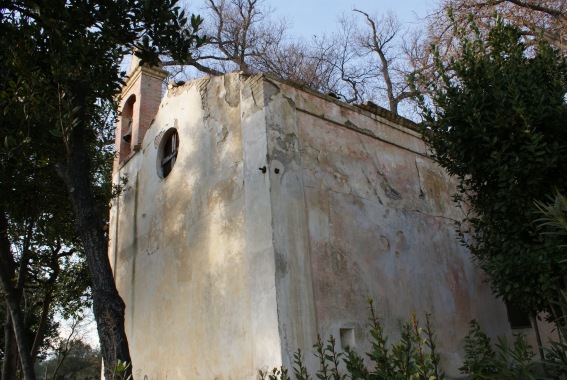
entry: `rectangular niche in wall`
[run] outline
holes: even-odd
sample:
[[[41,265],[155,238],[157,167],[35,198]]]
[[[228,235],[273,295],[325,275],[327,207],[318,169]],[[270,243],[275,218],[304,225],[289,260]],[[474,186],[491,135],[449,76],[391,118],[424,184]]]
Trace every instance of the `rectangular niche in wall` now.
[[[355,340],[354,329],[352,328],[340,328],[340,338],[341,348],[344,350],[347,346],[351,348],[355,347]]]

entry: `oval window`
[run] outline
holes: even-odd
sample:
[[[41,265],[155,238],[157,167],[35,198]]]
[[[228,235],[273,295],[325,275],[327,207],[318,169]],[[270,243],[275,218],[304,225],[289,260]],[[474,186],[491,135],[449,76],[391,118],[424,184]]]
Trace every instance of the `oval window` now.
[[[175,129],[166,134],[162,142],[162,150],[160,164],[161,172],[161,176],[164,178],[168,176],[176,162],[179,146],[179,139],[177,131]]]

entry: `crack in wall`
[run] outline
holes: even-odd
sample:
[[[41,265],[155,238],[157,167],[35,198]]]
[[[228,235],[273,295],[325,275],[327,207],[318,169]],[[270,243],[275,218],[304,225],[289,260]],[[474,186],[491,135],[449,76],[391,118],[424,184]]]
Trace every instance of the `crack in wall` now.
[[[252,77],[246,78],[244,82],[250,90],[250,96],[256,109],[249,114],[255,113],[254,111],[258,111],[262,110],[263,106],[263,99],[259,96],[263,94],[263,89],[264,87],[262,81],[261,82],[262,76],[260,75]],[[262,99],[262,102],[258,101]]]
[[[438,218],[447,220],[457,223],[455,222],[459,222],[458,220],[448,217],[441,215],[436,215],[427,213],[422,211],[418,209],[410,209],[409,211],[420,213],[420,214],[435,218]]]
[[[371,161],[377,173],[384,180],[379,184],[387,197],[393,200],[399,200],[403,198],[400,193],[390,185],[388,180],[385,174],[380,170],[380,166],[376,161],[374,156],[370,154],[361,136],[358,136],[361,145],[363,149],[367,156],[371,158]],[[377,190],[373,187],[375,191]]]
[[[284,164],[296,160],[297,156],[298,148],[298,139],[295,133],[291,132],[283,135],[283,137],[281,133],[274,139],[275,143],[272,147],[272,153],[273,157]]]
[[[385,175],[382,173],[378,172],[378,173],[384,180],[380,185],[383,190],[384,190],[384,194],[389,198],[393,200],[399,200],[402,198],[400,193],[396,190],[389,184],[387,179]]]
[[[204,78],[203,82],[198,83],[196,87],[199,93],[201,101],[201,108],[203,111],[203,115],[202,119],[204,123],[211,118],[211,110],[208,103],[208,85],[210,81],[210,78]]]
[[[384,205],[377,191],[377,190],[374,186],[374,185],[368,175],[363,170],[363,172],[370,187],[373,191],[378,201],[381,205]]]
[[[235,76],[235,74],[230,75],[224,75],[223,80],[224,78],[223,84],[225,92],[224,100],[229,106],[233,108],[237,107],[240,103],[240,89],[237,82],[239,80]]]
[[[196,86],[200,96],[201,100],[201,106],[202,110],[206,111],[209,109],[208,104],[207,98],[208,96],[208,85],[211,79],[209,78],[203,78],[202,82],[199,82]]]
[[[273,100],[274,102],[276,96],[281,93],[281,88],[272,82],[265,81],[268,85],[264,86],[264,104],[270,104]]]
[[[363,275],[359,270],[357,267],[357,265],[342,251],[336,247],[330,242],[329,243],[331,248],[331,252],[332,254],[333,250],[340,254],[345,260],[351,266],[353,271],[361,277],[363,277]]]
[[[223,124],[220,131],[217,134],[218,138],[219,136],[220,138],[217,142],[217,146],[225,142],[229,133],[229,132],[225,125]]]
[[[309,115],[313,117],[322,119],[335,125],[349,129],[372,138],[386,143],[393,146],[418,155],[427,158],[431,159],[430,155],[426,153],[420,152],[415,149],[408,146],[404,146],[400,144],[390,140],[388,140],[375,134],[373,131],[356,126],[355,124],[347,120],[344,124],[338,121],[326,116],[324,113],[318,114],[315,113],[303,108],[297,108],[297,111]],[[392,125],[386,123],[385,126],[392,129],[396,130],[402,133],[408,134],[419,139],[420,138],[403,130],[401,130]]]
[[[420,198],[424,198],[425,196],[425,194],[422,187],[422,180],[418,164],[417,159],[416,157],[415,162],[415,164],[417,172],[418,177],[419,191],[419,196]]]
[[[287,101],[290,106],[294,111],[295,112],[297,108],[296,105],[295,101],[290,97],[289,97],[282,93],[282,97]]]
[[[304,185],[305,188],[310,188],[310,189],[327,191],[333,193],[350,196],[360,199],[375,203],[382,205],[381,201],[377,203],[375,199],[366,198],[356,194],[352,193],[353,192],[347,193],[327,188],[323,189],[313,186],[308,185]]]

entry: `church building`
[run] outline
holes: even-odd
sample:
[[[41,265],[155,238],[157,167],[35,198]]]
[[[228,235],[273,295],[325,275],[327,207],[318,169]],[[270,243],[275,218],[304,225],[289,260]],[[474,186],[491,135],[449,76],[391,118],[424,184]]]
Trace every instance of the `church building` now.
[[[311,352],[319,334],[324,340],[334,335],[339,352],[349,345],[362,354],[370,349],[368,298],[372,299],[391,343],[397,341],[401,325],[415,313],[422,321],[424,311],[431,314],[443,367],[448,378],[458,378],[464,355],[463,345],[469,321],[475,317],[488,335],[511,334],[505,305],[495,298],[468,251],[456,240],[455,222],[464,216],[452,201],[456,183],[431,159],[415,124],[372,104],[352,105],[264,74],[250,76],[236,72],[217,77],[207,77],[171,87],[161,94],[165,71],[137,65],[132,71],[121,96],[121,112],[116,131],[117,154],[114,166],[114,182],[128,181],[111,206],[109,255],[120,294],[126,303],[126,325],[135,379],[257,379],[258,370],[292,366],[294,352],[300,348],[315,371],[318,363]]]

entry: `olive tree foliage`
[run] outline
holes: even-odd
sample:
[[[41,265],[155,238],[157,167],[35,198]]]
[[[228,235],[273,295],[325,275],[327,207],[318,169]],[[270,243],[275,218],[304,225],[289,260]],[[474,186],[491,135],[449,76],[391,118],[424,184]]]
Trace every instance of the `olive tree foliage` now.
[[[7,256],[3,251],[2,264],[9,268],[14,286],[10,291],[16,294],[17,300],[22,306],[22,312],[24,319],[24,335],[32,362],[38,358],[44,357],[59,333],[59,324],[55,318],[56,314],[63,317],[75,316],[90,305],[90,294],[88,290],[90,283],[85,261],[79,243],[75,241],[77,236],[72,230],[69,210],[63,199],[64,193],[57,189],[43,186],[41,191],[34,194],[37,199],[30,199],[29,207],[23,207],[27,215],[23,222],[11,213],[8,233],[11,243],[13,257]],[[2,379],[16,378],[20,356],[17,349],[17,344],[13,328],[13,322],[8,309],[4,317],[0,333],[4,358],[2,369]],[[4,298],[0,303],[4,309],[8,306]],[[35,214],[33,209],[41,208],[41,213]],[[58,200],[50,205],[42,202]],[[68,219],[66,224],[62,221],[62,217]]]
[[[68,379],[96,380],[100,378],[100,366],[101,358],[100,351],[93,348],[81,340],[72,340],[61,344],[57,349],[55,356],[50,358],[36,366],[36,371],[42,378],[47,380]]]
[[[105,206],[108,202],[108,187],[102,186],[101,162],[107,162],[101,150],[107,137],[108,108],[113,108],[114,98],[122,83],[119,63],[124,55],[135,49],[144,64],[157,65],[161,53],[180,61],[189,60],[192,48],[202,43],[202,38],[196,34],[202,20],[194,16],[189,17],[176,5],[176,0],[116,1],[82,0],[32,2],[12,0],[0,0],[0,44],[3,53],[0,57],[0,162],[2,169],[0,180],[0,256],[0,274],[24,378],[35,379],[32,350],[26,336],[25,315],[21,296],[25,277],[31,280],[32,269],[21,270],[22,264],[36,262],[37,258],[15,252],[19,234],[12,233],[25,226],[29,231],[26,238],[39,242],[35,249],[57,251],[56,257],[78,247],[85,254],[90,279],[94,311],[107,378],[113,378],[120,362],[131,362],[124,327],[124,304],[117,292],[107,256],[106,215]],[[39,241],[40,221],[57,231],[45,241]],[[58,229],[52,219],[70,220],[70,235]],[[129,369],[118,376],[128,377]],[[55,272],[47,269],[46,277]]]
[[[2,368],[2,379],[15,378],[18,371],[18,362],[29,369],[35,359],[46,346],[46,339],[57,333],[53,319],[54,309],[62,307],[71,310],[77,307],[88,285],[88,277],[77,259],[80,250],[74,230],[71,209],[61,181],[55,181],[54,161],[63,158],[61,148],[52,138],[45,138],[41,128],[54,128],[45,123],[47,112],[56,112],[43,104],[41,81],[33,75],[32,49],[28,49],[32,42],[16,38],[4,24],[11,15],[3,11],[2,31],[15,39],[1,39],[3,55],[0,59],[0,75],[2,87],[0,101],[2,112],[0,158],[1,175],[0,180],[0,241],[0,275],[4,290],[2,306],[8,309],[2,324],[4,358]],[[32,70],[23,77],[16,75],[16,70]]]
[[[436,49],[433,77],[421,78],[426,84],[430,99],[420,98],[425,127],[423,136],[439,164],[459,181],[455,200],[467,214],[459,226],[461,240],[471,251],[482,269],[488,274],[493,290],[506,301],[511,301],[531,313],[547,311],[557,318],[562,312],[555,306],[567,284],[567,266],[559,235],[541,234],[534,222],[536,209],[534,201],[545,201],[557,191],[564,193],[567,188],[567,61],[559,50],[540,39],[530,48],[522,37],[522,31],[499,18],[491,30],[481,29],[472,20],[466,28],[454,27],[454,34],[458,39],[459,58],[444,59]]]
[[[3,107],[0,131],[4,140],[0,148],[0,165],[2,175],[0,179],[0,208],[3,227],[0,231],[1,242],[8,248],[0,250],[0,259],[3,269],[2,276],[12,280],[3,284],[6,293],[0,305],[7,308],[11,299],[14,308],[19,309],[23,322],[19,322],[21,336],[28,348],[25,356],[19,355],[14,332],[14,322],[8,309],[1,321],[2,350],[4,354],[2,369],[2,379],[16,378],[19,363],[33,362],[37,357],[42,357],[58,333],[58,324],[54,319],[55,314],[65,317],[72,317],[90,305],[90,281],[83,250],[74,226],[73,212],[62,182],[55,173],[55,164],[64,158],[64,151],[58,141],[58,137],[51,133],[44,134],[53,128],[49,120],[56,110],[48,107],[50,103],[42,103],[42,88],[40,79],[29,73],[25,78],[16,74],[16,68],[24,72],[29,65],[23,41],[17,48],[7,46],[0,61],[0,78],[4,86],[0,94],[0,103]],[[98,127],[99,135],[93,142],[92,173],[93,182],[97,185],[94,192],[98,204],[102,206],[108,203],[112,150],[107,147],[113,143],[111,131],[114,127],[109,110],[105,110]],[[1,40],[3,46],[16,42]],[[18,91],[18,98],[14,98],[12,91]]]

